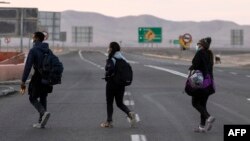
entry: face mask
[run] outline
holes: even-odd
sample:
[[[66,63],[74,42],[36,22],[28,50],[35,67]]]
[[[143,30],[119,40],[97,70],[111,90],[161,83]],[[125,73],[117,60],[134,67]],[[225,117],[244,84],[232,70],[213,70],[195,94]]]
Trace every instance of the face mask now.
[[[110,54],[112,49],[110,48],[108,48],[107,51],[108,54]]]
[[[199,46],[197,44],[195,47],[196,51],[200,50],[199,49]]]

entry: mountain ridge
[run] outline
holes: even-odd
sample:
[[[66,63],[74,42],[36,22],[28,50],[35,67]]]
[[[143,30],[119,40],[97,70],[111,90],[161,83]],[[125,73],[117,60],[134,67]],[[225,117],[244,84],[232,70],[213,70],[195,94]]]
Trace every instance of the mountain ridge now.
[[[231,41],[231,37],[230,33],[232,29],[244,29],[244,40],[245,46],[250,44],[250,25],[240,25],[234,22],[230,21],[219,20],[203,21],[198,22],[194,21],[173,21],[160,18],[155,16],[144,14],[145,15],[131,16],[117,17],[107,16],[99,13],[91,12],[84,12],[78,11],[68,10],[62,12],[61,19],[61,31],[66,31],[68,35],[66,44],[72,44],[72,26],[93,26],[93,43],[90,45],[97,46],[103,46],[107,44],[112,41],[122,42],[124,46],[141,46],[143,45],[138,43],[138,27],[162,27],[162,32],[163,39],[162,43],[157,45],[163,47],[168,46],[172,46],[171,41],[172,40],[178,39],[179,36],[186,33],[190,33],[194,39],[194,43],[198,41],[201,38],[209,36],[213,37],[213,44],[217,47],[225,47],[230,46]],[[80,43],[79,46],[83,45],[85,43]]]

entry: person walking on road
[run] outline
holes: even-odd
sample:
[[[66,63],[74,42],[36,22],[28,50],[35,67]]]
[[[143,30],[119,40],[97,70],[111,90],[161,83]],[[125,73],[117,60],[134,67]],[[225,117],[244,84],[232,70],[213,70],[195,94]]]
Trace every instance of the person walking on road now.
[[[126,61],[127,63],[127,61],[124,56],[123,57],[120,51],[120,45],[116,42],[111,42],[109,46],[108,53],[108,58],[106,61],[105,71],[106,89],[106,93],[107,113],[107,119],[105,122],[101,123],[101,127],[105,128],[109,128],[113,127],[112,123],[113,119],[112,120],[113,110],[113,102],[115,98],[115,100],[117,105],[122,111],[126,113],[129,118],[131,122],[131,127],[133,127],[136,121],[135,120],[135,113],[130,110],[125,104],[124,106],[123,99],[125,90],[125,86],[117,85],[112,78],[114,77],[115,67],[117,59],[122,59]]]
[[[52,86],[45,84],[42,83],[42,78],[41,74],[39,70],[42,66],[42,62],[44,55],[45,52],[48,52],[49,48],[47,43],[43,43],[45,35],[41,32],[35,32],[33,35],[33,46],[31,50],[29,51],[28,56],[26,61],[22,78],[21,89],[21,94],[25,93],[26,86],[25,84],[33,66],[34,70],[34,74],[33,74],[28,88],[29,100],[31,103],[39,113],[39,118],[38,123],[33,124],[34,129],[35,128],[44,128],[50,116],[50,114],[47,110],[47,99],[48,93],[51,93],[53,88]]]
[[[214,66],[213,58],[213,54],[211,50],[209,50],[211,42],[211,38],[209,37],[208,37],[200,40],[199,41],[197,44],[197,51],[192,61],[192,64],[190,68],[189,69],[190,71],[195,70],[199,70],[202,72],[203,76],[206,76],[208,73],[211,77],[213,81],[213,64]],[[195,109],[200,113],[200,125],[196,128],[193,130],[196,132],[203,133],[212,129],[212,124],[214,123],[215,119],[216,118],[212,116],[208,113],[207,108],[207,103],[208,99],[211,94],[215,93],[214,86],[210,87],[204,91],[200,91],[192,96],[192,104]]]

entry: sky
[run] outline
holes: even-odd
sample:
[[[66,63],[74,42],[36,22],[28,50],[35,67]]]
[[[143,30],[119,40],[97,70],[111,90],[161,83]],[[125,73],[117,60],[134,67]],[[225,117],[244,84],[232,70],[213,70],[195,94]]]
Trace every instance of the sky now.
[[[219,20],[232,21],[238,24],[243,25],[250,25],[250,0],[0,0],[10,2],[10,4],[0,4],[0,7],[35,7],[39,9],[39,11],[57,11],[59,12],[67,10],[71,10],[89,12],[94,12],[102,14],[108,16],[116,17],[131,16],[136,16],[145,14],[154,16],[168,20],[175,21],[202,21]]]

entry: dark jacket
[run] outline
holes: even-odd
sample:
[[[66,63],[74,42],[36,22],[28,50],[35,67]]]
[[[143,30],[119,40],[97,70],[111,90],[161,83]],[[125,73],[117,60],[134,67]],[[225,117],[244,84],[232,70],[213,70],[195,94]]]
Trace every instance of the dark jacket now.
[[[110,82],[112,75],[113,77],[114,71],[115,66],[113,61],[111,60],[113,59],[108,59],[106,60],[105,73],[105,79],[108,83],[109,80]]]
[[[49,48],[48,43],[36,42],[35,42],[32,48],[29,52],[26,62],[22,78],[22,82],[26,82],[27,79],[30,73],[32,67],[32,65],[35,71],[35,75],[39,75],[40,74],[37,69],[42,67],[42,63],[43,57],[45,52],[48,52]]]
[[[120,51],[117,51],[112,57],[106,60],[105,73],[105,80],[108,82],[112,82],[112,78],[114,75],[115,67],[116,59],[122,59],[126,61],[128,60],[122,55]]]
[[[28,93],[34,95],[39,96],[43,95],[47,95],[47,93],[51,93],[53,89],[53,87],[42,83],[42,78],[41,74],[38,69],[41,69],[42,67],[42,62],[44,58],[44,53],[49,51],[49,48],[48,43],[36,42],[35,42],[32,48],[29,52],[26,62],[23,74],[22,81],[23,82],[25,82],[27,79],[30,73],[32,67],[35,69],[34,73],[32,76],[31,81],[29,84],[29,86]]]
[[[213,78],[213,64],[214,66],[213,57],[213,53],[209,50],[202,49],[198,51],[195,55],[192,61],[192,64],[190,68],[188,69],[191,70],[199,70],[204,74],[202,75],[210,74]]]
[[[195,96],[199,96],[197,97],[203,96],[210,95],[215,93],[215,88],[213,78],[213,54],[210,50],[200,49],[195,55],[192,61],[192,64],[189,70],[200,70],[203,74],[204,78],[207,74],[210,74],[212,81],[212,85],[210,85],[205,89],[200,89],[189,91],[191,90],[186,90],[187,93],[191,93],[188,95]],[[190,92],[187,92],[188,91]]]

